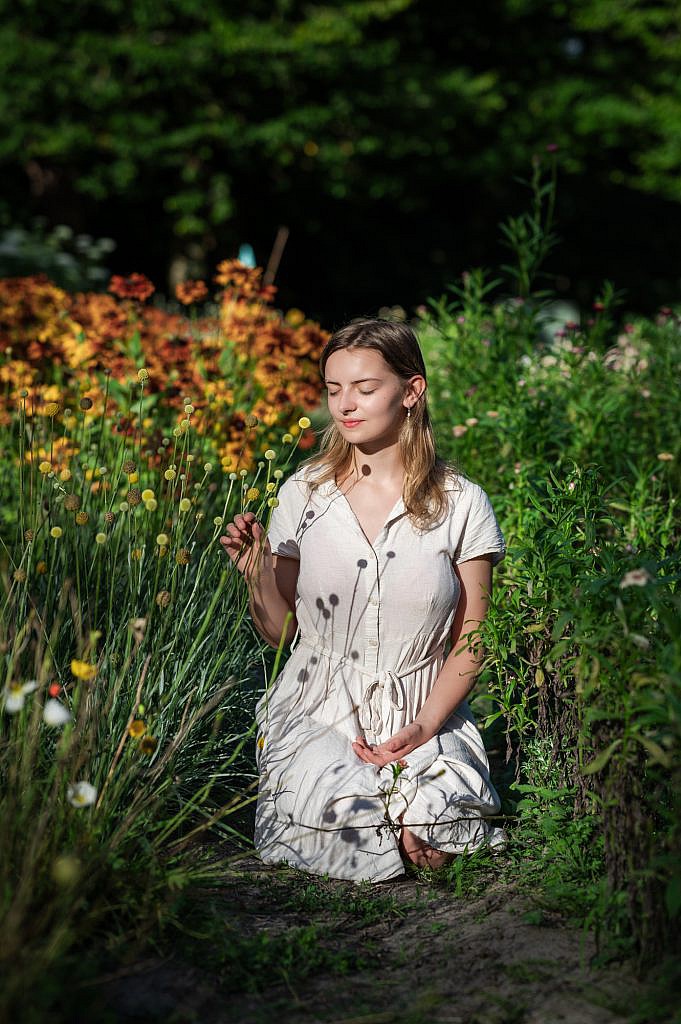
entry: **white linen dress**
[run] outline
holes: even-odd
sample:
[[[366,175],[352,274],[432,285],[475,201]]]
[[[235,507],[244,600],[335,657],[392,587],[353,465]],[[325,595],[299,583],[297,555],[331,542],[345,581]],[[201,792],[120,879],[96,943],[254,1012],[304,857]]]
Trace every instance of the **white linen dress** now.
[[[467,702],[462,702],[436,735],[405,758],[408,766],[396,776],[393,764],[379,769],[360,760],[350,745],[361,734],[371,744],[384,742],[417,716],[440,671],[461,588],[452,564],[490,553],[496,565],[505,555],[505,543],[488,497],[480,486],[461,475],[447,475],[448,513],[438,526],[421,532],[407,516],[402,499],[395,504],[373,545],[368,541],[344,493],[331,481],[311,492],[305,479],[318,470],[303,467],[282,485],[268,531],[273,554],[300,560],[296,599],[297,630],[289,660],[257,705],[259,786],[254,844],[265,863],[285,862],[306,871],[342,879],[380,881],[402,876],[405,868],[398,848],[399,821],[433,847],[453,854],[473,850],[486,841],[494,846],[504,841],[501,828],[488,818],[497,814],[501,804],[490,779],[487,755]]]

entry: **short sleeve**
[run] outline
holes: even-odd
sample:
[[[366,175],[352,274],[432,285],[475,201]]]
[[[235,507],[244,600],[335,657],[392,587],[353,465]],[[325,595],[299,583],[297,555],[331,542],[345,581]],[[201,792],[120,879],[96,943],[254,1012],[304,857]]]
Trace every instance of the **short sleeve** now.
[[[492,554],[492,564],[497,565],[504,557],[506,553],[505,541],[489,498],[485,492],[479,485],[469,482],[463,500],[462,516],[458,523],[458,535],[454,540],[453,562],[460,563],[487,554]]]
[[[301,505],[300,484],[293,476],[281,486],[277,495],[279,504],[272,510],[268,532],[268,536],[273,554],[283,557],[300,559],[300,553],[298,543],[298,528],[300,520]]]

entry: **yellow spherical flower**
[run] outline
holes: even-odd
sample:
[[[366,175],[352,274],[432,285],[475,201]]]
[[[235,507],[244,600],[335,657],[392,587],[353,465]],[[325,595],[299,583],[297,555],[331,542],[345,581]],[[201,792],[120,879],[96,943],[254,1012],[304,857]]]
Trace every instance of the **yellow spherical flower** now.
[[[164,473],[164,478],[169,481],[173,481],[176,476],[176,471],[172,469],[167,469]]]
[[[184,407],[184,411],[187,416],[189,416],[194,413],[195,409],[193,405],[187,403]]]
[[[57,402],[50,402],[46,404],[44,409],[44,413],[47,417],[52,418],[58,414],[60,407]]]
[[[277,498],[273,497],[267,500],[268,507],[273,509],[279,506],[279,501]]]
[[[105,544],[107,540],[107,536],[104,532],[100,532],[95,535],[95,542],[100,545]]]
[[[137,373],[137,378],[139,383],[146,383],[150,378],[149,371],[145,368],[140,368]]]
[[[151,500],[155,498],[155,493],[153,489],[147,488],[141,492],[141,497],[144,502]]]
[[[14,581],[21,583],[26,581],[27,577],[26,571],[22,568],[17,568],[13,573],[13,577]]]
[[[302,429],[307,429],[311,424],[311,420],[306,416],[302,416],[298,421],[298,426]]]
[[[284,475],[282,470],[280,469],[276,469],[273,474],[274,480],[278,480],[282,479],[283,475]]]
[[[151,498],[144,502],[146,510],[149,512],[153,512],[157,510],[158,504],[155,498]]]
[[[97,666],[81,660],[73,659],[71,663],[71,671],[74,677],[80,680],[87,681],[93,680],[97,673]]]
[[[276,457],[276,453],[273,449],[269,449],[264,452],[264,458],[269,461],[273,461]]]
[[[282,436],[282,443],[287,444],[292,443],[293,441],[293,436],[289,431]]]
[[[169,543],[169,538],[167,534],[161,532],[156,538],[156,542],[159,547],[167,546]]]
[[[41,461],[38,468],[41,474],[45,475],[49,473],[52,469],[51,463],[48,461]]]
[[[160,590],[156,595],[155,601],[159,608],[167,608],[171,601],[171,593],[166,590]]]
[[[136,484],[139,480],[139,475],[137,471],[128,474],[128,480],[130,484]]]
[[[62,537],[63,532],[62,528],[58,526],[51,527],[50,534],[53,539],[58,539]]]
[[[142,555],[142,548],[135,548],[130,551],[130,556],[132,560],[137,561],[141,559]]]
[[[271,481],[266,484],[266,485],[265,489],[267,493],[271,493],[276,490],[276,483],[272,481]]]
[[[89,514],[84,511],[78,511],[75,516],[75,521],[78,525],[82,526],[87,524],[89,520]]]
[[[260,490],[256,487],[250,487],[246,492],[246,497],[247,501],[254,501],[258,499],[260,495]]]
[[[71,479],[72,475],[70,469],[65,468],[60,471],[59,475],[59,479],[63,482],[67,482]]]
[[[134,739],[141,739],[146,732],[146,726],[143,720],[139,719],[136,719],[132,721],[128,727],[128,734]]]
[[[179,505],[179,509],[181,513],[187,513],[191,508],[191,500],[185,497],[180,500]]]
[[[206,462],[203,468],[205,473],[209,473],[212,471],[213,467],[212,463],[208,462]]]
[[[119,510],[124,513],[125,512],[129,511],[130,506],[128,502],[124,500],[124,501],[120,502],[119,506]]]
[[[40,575],[44,575],[47,573],[48,569],[47,563],[42,560],[36,563],[36,572]]]
[[[291,426],[290,430],[290,434],[294,437],[299,436],[301,427],[297,424],[295,424]]]
[[[186,455],[186,461],[187,463],[191,463],[195,461],[195,457],[193,454],[190,454]]]
[[[217,527],[221,526],[223,523],[223,518],[219,516],[215,516],[213,520],[214,525]]]

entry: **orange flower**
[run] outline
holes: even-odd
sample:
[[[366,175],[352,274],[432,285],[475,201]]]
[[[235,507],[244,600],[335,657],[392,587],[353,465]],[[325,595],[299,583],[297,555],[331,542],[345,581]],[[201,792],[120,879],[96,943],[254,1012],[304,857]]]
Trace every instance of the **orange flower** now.
[[[200,301],[206,297],[208,293],[208,289],[205,283],[199,280],[188,280],[177,285],[175,289],[175,293],[178,300],[183,304],[188,305]]]
[[[133,273],[127,276],[113,275],[109,284],[108,290],[113,294],[120,298],[127,298],[136,299],[143,301],[150,297],[156,289],[151,281],[144,275],[139,273]]]

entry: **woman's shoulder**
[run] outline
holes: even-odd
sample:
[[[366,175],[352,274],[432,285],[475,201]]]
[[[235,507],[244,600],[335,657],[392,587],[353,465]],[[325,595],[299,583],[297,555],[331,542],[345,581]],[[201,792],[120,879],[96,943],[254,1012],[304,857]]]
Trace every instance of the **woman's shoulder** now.
[[[280,487],[280,493],[284,491],[289,494],[296,494],[303,498],[308,499],[318,489],[317,482],[322,475],[325,467],[323,465],[303,463],[290,475],[283,481]]]
[[[448,493],[453,510],[464,508],[469,508],[474,505],[480,505],[489,503],[489,498],[482,486],[464,473],[451,467],[447,467],[445,473],[444,490]]]

